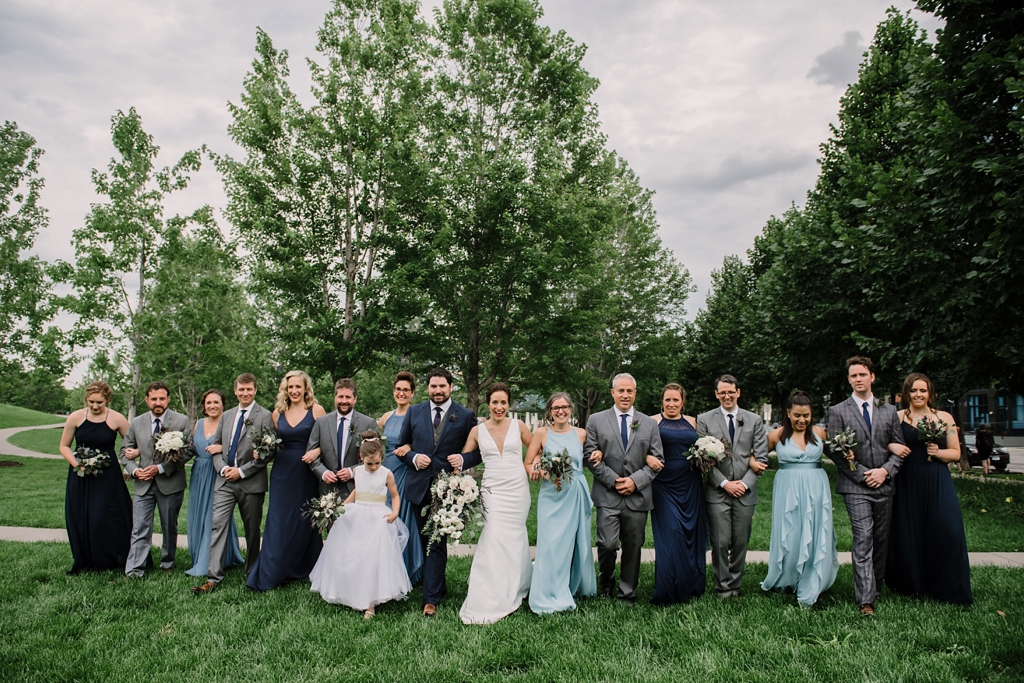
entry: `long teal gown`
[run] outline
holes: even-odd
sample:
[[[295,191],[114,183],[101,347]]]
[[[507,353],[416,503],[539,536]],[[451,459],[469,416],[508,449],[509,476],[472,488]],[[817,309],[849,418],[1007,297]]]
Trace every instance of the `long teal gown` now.
[[[406,416],[393,413],[386,422],[383,429],[388,445],[382,465],[392,472],[401,501],[399,509],[399,516],[409,529],[409,539],[404,548],[403,555],[410,581],[414,586],[422,581],[424,554],[414,510],[404,494],[407,470],[404,462],[393,454]],[[386,503],[390,507],[392,501],[388,493]]]
[[[537,545],[528,603],[532,611],[540,615],[575,610],[574,596],[584,597],[596,595],[597,583],[591,546],[591,516],[592,502],[583,470],[583,450],[574,429],[562,435],[549,429],[544,451],[552,453],[567,449],[573,460],[574,475],[571,481],[564,482],[560,493],[549,480],[542,480],[537,506]]]
[[[193,439],[196,456],[192,461],[186,524],[189,553],[194,565],[184,573],[193,576],[206,576],[210,565],[210,551],[212,532],[213,494],[216,476],[211,455],[205,450],[212,440],[204,436],[204,420],[200,419],[197,424]],[[223,564],[225,568],[244,562],[240,550],[237,529],[233,523],[228,530],[229,537],[225,549],[225,556]]]
[[[772,504],[772,524],[768,573],[762,585],[763,590],[794,590],[798,601],[805,606],[812,606],[821,594],[834,583],[839,567],[834,528],[831,492],[827,476],[821,465],[822,448],[821,439],[802,450],[791,439],[775,447],[780,465],[774,481]]]

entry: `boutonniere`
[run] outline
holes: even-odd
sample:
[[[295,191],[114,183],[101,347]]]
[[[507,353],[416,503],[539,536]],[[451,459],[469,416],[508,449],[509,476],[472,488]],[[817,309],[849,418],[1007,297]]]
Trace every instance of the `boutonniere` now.
[[[352,423],[351,425],[350,423],[349,432],[351,434],[355,434],[356,432],[354,423]]]
[[[246,418],[243,422],[246,427],[252,427],[254,423],[253,422],[251,418]]]
[[[630,424],[630,428],[632,431],[636,431],[640,425],[640,421],[638,419],[634,419],[632,423]]]
[[[737,420],[737,425],[741,427],[744,425],[744,421],[742,417],[738,417]]]
[[[449,420],[450,422],[454,423],[456,420],[456,416],[454,413],[450,415]]]

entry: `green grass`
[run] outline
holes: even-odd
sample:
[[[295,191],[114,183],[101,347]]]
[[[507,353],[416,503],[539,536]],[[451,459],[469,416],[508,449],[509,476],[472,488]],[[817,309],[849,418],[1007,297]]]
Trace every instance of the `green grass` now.
[[[59,416],[28,409],[5,404],[0,404],[0,429],[19,427],[43,425],[52,424],[63,421],[63,416]]]
[[[15,434],[8,438],[9,443],[14,446],[40,453],[60,455],[59,445],[62,433],[62,429],[57,428],[29,430]]]
[[[3,459],[22,463],[22,467],[0,467],[0,525],[64,528],[64,495],[68,466],[62,461],[4,456]],[[988,483],[959,478],[954,480],[961,502],[969,550],[973,552],[1024,552],[1024,487],[1013,484]],[[759,482],[760,501],[754,516],[750,545],[750,550],[768,550],[771,530],[771,494],[775,472],[769,469]],[[839,551],[849,551],[852,539],[848,516],[841,496],[833,494],[834,520]],[[536,503],[531,508],[527,522],[531,545],[536,543]],[[183,531],[188,494],[179,520],[179,529]],[[826,467],[833,489],[836,472],[835,467]],[[654,547],[649,523],[646,546]],[[539,482],[531,485],[534,502],[539,488]],[[270,505],[264,504],[264,515]],[[597,535],[592,533],[594,545]]]
[[[116,571],[65,577],[72,560],[67,544],[0,543],[0,678],[13,681],[199,681],[244,679],[251,682],[352,680],[365,682],[546,681],[935,681],[1016,681],[1024,678],[1024,570],[980,568],[971,572],[976,604],[965,608],[882,594],[876,618],[858,618],[854,605],[851,568],[841,567],[837,581],[813,609],[798,608],[792,595],[766,594],[758,588],[767,568],[749,564],[741,598],[724,603],[709,594],[688,604],[656,609],[646,604],[653,586],[653,566],[643,565],[639,601],[635,608],[600,599],[582,600],[576,613],[539,618],[525,607],[490,627],[462,626],[456,613],[465,597],[470,560],[453,558],[448,566],[449,593],[434,620],[419,616],[420,590],[415,588],[408,601],[385,604],[371,622],[352,610],[326,604],[303,581],[264,594],[245,590],[240,569],[230,569],[223,585],[209,596],[194,597],[186,590],[197,581],[180,573],[154,573],[141,580],[125,580]],[[179,554],[179,570],[188,564],[186,556]]]

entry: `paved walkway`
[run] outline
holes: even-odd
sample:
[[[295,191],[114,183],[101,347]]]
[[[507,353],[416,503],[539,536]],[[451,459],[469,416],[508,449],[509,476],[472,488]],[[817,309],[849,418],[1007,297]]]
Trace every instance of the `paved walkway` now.
[[[50,529],[0,526],[0,540],[28,542],[68,542],[65,529]],[[1003,553],[970,553],[970,562],[972,566],[995,566],[1015,568],[1024,568],[1024,552],[1007,552]],[[472,556],[476,546],[468,545],[449,546],[449,555],[461,557]],[[769,554],[767,551],[748,551],[747,561],[751,563],[767,563]],[[655,554],[654,549],[646,548],[642,550],[642,562],[654,562]],[[839,552],[839,560],[841,564],[851,564],[851,556],[849,552]],[[181,533],[178,537],[178,547],[187,548],[187,537]],[[158,548],[162,543],[162,535],[154,532],[153,545]],[[711,563],[710,550],[707,555],[707,564]],[[245,543],[244,538],[239,540],[244,549]],[[531,546],[531,555],[535,554],[535,548]],[[596,558],[596,547],[594,553]]]
[[[9,443],[8,440],[9,437],[20,432],[39,429],[50,429],[61,428],[64,426],[64,422],[54,424],[24,427],[20,427],[0,429],[0,454],[23,457],[27,457],[63,460],[62,455],[45,454],[20,448]]]

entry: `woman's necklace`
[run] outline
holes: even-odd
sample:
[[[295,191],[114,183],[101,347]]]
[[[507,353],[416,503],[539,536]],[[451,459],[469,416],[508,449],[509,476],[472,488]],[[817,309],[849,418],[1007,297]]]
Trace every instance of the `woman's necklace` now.
[[[568,433],[572,431],[572,426],[568,424],[566,426],[567,428],[563,430],[556,429],[553,424],[550,428],[552,432],[561,434]]]

